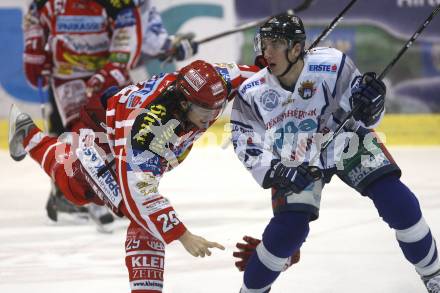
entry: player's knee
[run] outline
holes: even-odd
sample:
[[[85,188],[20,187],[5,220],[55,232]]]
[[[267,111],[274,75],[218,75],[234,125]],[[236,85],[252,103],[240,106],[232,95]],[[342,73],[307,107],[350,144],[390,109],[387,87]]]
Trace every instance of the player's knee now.
[[[263,235],[263,243],[266,249],[276,256],[279,257],[289,257],[295,250],[299,249],[302,244],[305,240],[309,231],[309,222],[311,217],[311,213],[297,212],[283,212],[285,213],[276,214],[271,220],[269,224],[266,228]]]
[[[66,172],[63,164],[56,163],[52,168],[52,178],[67,200],[76,205],[84,205],[90,202],[85,196],[86,192],[86,188],[83,186],[82,182],[79,181],[77,177],[71,177],[67,176]]]
[[[387,176],[378,180],[369,186],[366,190],[366,195],[372,199],[377,209],[379,214],[385,222],[387,222],[391,228],[398,229],[406,229],[412,226],[420,220],[422,216],[418,200],[415,195],[411,192],[407,186],[402,183],[398,177],[394,176]]]

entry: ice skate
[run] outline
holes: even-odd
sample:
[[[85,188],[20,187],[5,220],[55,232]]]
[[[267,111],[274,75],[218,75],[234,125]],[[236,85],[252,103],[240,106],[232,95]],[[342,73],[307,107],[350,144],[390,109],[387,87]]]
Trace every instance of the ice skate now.
[[[438,271],[432,275],[424,277],[422,277],[422,279],[424,282],[428,292],[431,293],[440,293],[440,271]]]
[[[57,223],[60,219],[60,213],[64,214],[68,214],[72,215],[71,220],[75,222],[81,223],[87,221],[88,217],[88,211],[86,207],[81,206],[77,206],[69,202],[64,196],[58,187],[53,183],[51,189],[46,205],[46,209],[47,215],[50,220]],[[63,215],[62,218],[66,218]]]
[[[24,159],[26,155],[26,152],[22,144],[24,139],[32,129],[36,127],[36,126],[32,119],[29,115],[25,113],[20,111],[16,105],[12,105],[10,110],[9,117],[9,135],[8,139],[9,143],[9,148],[10,156],[16,161],[20,161]]]
[[[113,232],[113,228],[111,224],[114,222],[114,217],[109,210],[105,206],[101,206],[94,204],[88,204],[87,207],[88,212],[91,219],[96,223],[98,232],[105,233],[109,233]]]

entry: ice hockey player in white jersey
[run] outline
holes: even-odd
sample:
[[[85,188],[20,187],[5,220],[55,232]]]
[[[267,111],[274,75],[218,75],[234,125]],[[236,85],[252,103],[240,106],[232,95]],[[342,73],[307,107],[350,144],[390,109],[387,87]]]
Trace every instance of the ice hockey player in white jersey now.
[[[274,215],[266,227],[261,240],[246,266],[241,293],[258,293],[269,292],[272,284],[280,274],[288,258],[301,247],[309,232],[309,222],[318,219],[322,187],[335,175],[361,194],[372,200],[380,216],[395,232],[398,243],[405,257],[415,268],[430,293],[440,293],[440,266],[436,244],[429,227],[422,215],[417,198],[400,180],[401,171],[383,144],[377,137],[372,129],[379,124],[384,114],[385,86],[372,72],[361,74],[350,58],[338,50],[330,48],[317,48],[308,52],[304,51],[306,35],[301,19],[294,15],[283,14],[272,18],[260,27],[255,41],[267,63],[266,67],[242,84],[239,90],[239,97],[235,99],[231,116],[233,145],[237,156],[261,186],[272,190],[272,204]],[[356,112],[345,128],[324,153],[318,154],[319,146],[356,105],[360,105],[360,111]],[[321,175],[320,180],[313,176],[310,166],[318,167]]]

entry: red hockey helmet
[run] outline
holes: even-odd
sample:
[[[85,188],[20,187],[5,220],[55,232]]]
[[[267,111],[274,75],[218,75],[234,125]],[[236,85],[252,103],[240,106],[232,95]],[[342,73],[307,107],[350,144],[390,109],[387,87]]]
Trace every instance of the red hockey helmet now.
[[[201,60],[197,60],[182,68],[179,73],[177,80],[177,87],[186,98],[190,102],[207,109],[221,109],[225,104],[227,100],[228,94],[226,83],[221,76],[211,64]]]

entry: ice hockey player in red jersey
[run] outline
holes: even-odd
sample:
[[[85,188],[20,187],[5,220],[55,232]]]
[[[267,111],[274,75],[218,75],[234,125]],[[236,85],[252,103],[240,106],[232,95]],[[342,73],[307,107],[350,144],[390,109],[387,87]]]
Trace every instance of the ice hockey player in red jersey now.
[[[26,78],[32,86],[43,88],[49,86],[49,99],[52,109],[49,119],[49,132],[58,135],[70,128],[79,117],[79,109],[86,100],[86,96],[98,93],[110,86],[126,86],[129,82],[128,71],[135,66],[141,55],[154,56],[160,54],[170,55],[179,60],[191,57],[197,50],[196,44],[190,40],[170,36],[162,24],[161,17],[149,0],[142,1],[126,0],[121,1],[99,0],[33,0],[28,11],[25,15],[23,25],[25,46],[23,59]],[[53,188],[47,204],[47,212],[50,219],[57,221],[57,211],[79,211],[67,203],[57,189]]]
[[[228,101],[234,97],[238,86],[259,68],[238,65],[233,63],[212,65],[199,60],[184,67],[178,72],[160,75],[135,85],[130,85],[118,92],[103,95],[101,101],[92,98],[81,110],[82,120],[74,125],[71,142],[47,136],[35,126],[30,116],[13,107],[10,115],[9,148],[12,158],[19,161],[29,154],[58,185],[68,200],[78,205],[82,205],[92,202],[106,205],[119,215],[128,217],[130,221],[126,241],[126,260],[132,293],[162,292],[163,284],[165,245],[178,239],[188,252],[195,257],[209,255],[211,248],[224,249],[221,245],[191,233],[182,222],[168,199],[158,193],[158,184],[163,174],[175,167],[186,158],[194,142],[216,119]]]

